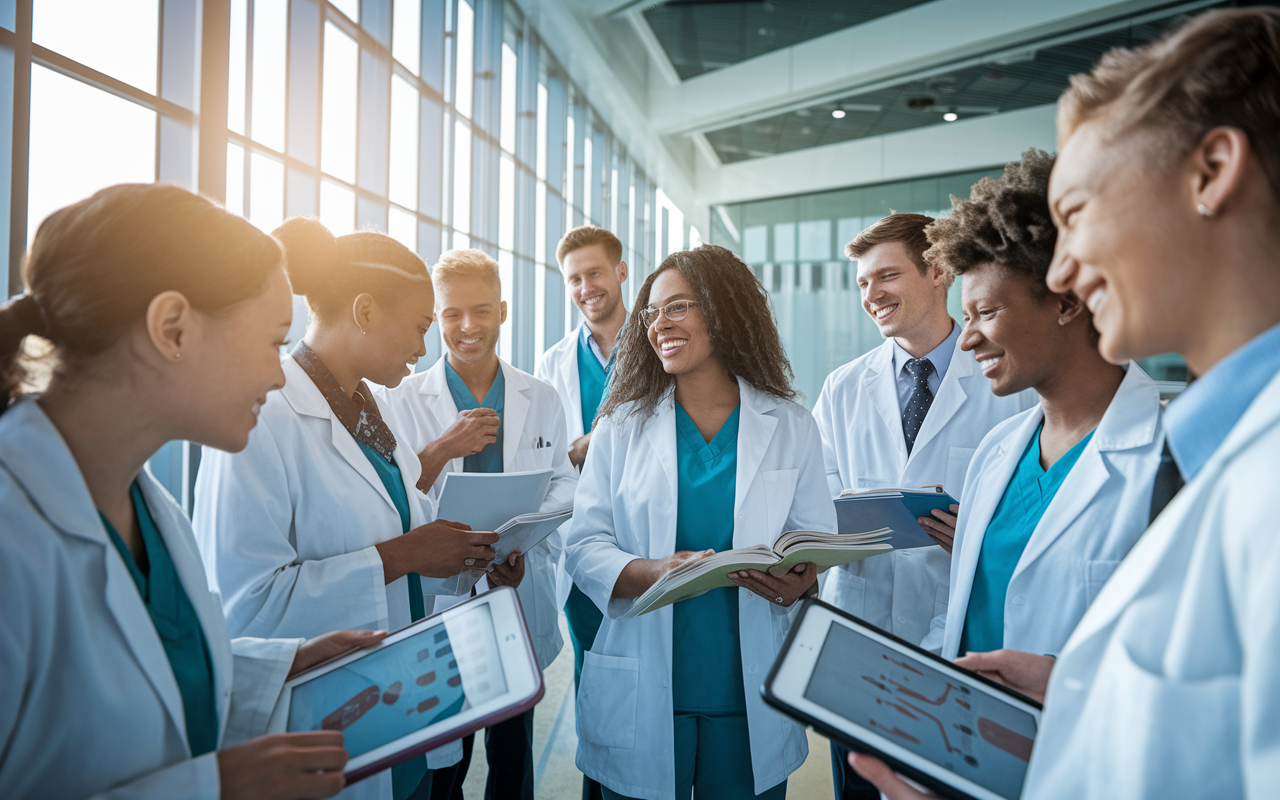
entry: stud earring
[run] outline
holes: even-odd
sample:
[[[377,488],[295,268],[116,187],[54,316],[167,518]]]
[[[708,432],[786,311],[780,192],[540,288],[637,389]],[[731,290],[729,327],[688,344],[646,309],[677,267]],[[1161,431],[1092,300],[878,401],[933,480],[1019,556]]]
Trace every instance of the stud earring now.
[[[175,360],[177,360],[181,359],[181,353],[175,353],[174,356]]]
[[[1208,208],[1205,204],[1199,204],[1197,208],[1198,212],[1204,217],[1209,218],[1213,216],[1213,211]]]
[[[365,329],[361,328],[361,334],[363,335],[367,334],[366,333]]]

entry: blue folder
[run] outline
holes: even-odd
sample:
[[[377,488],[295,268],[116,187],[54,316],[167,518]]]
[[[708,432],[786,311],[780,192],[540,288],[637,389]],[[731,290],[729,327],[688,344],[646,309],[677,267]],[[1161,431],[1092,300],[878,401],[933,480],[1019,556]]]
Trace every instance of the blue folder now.
[[[836,498],[835,502],[839,533],[859,533],[887,527],[894,531],[887,542],[898,550],[934,546],[938,544],[917,522],[918,517],[930,516],[931,510],[940,509],[950,513],[950,506],[959,502],[943,491],[886,489],[881,491]]]

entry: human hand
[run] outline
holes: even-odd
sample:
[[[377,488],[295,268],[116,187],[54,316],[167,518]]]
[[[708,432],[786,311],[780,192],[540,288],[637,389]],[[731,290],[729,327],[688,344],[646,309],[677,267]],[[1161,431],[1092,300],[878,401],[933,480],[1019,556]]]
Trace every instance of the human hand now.
[[[382,630],[375,631],[365,630],[338,630],[304,641],[297,649],[288,677],[291,678],[300,673],[330,659],[356,649],[371,646],[386,637],[387,632]]]
[[[616,599],[628,599],[639,597],[668,572],[686,563],[703,558],[714,553],[714,549],[700,551],[680,551],[661,559],[649,559],[637,558],[628,563],[623,569],[615,583],[612,597]]]
[[[869,755],[852,752],[848,754],[848,762],[855,771],[875,786],[889,800],[925,800],[938,797],[937,795],[923,790],[910,783],[881,760]]]
[[[921,526],[948,554],[952,552],[958,512],[958,505],[950,504],[950,515],[938,508],[931,511],[932,516],[918,518],[918,522]]]
[[[478,453],[487,445],[495,442],[500,425],[500,419],[495,410],[488,408],[479,408],[461,411],[451,426],[443,433],[438,441],[442,441],[453,458],[464,457]]]
[[[571,445],[569,451],[569,458],[573,466],[580,471],[582,469],[588,450],[591,437],[591,432],[589,432],[575,440]]]
[[[518,588],[525,574],[525,561],[524,554],[519,551],[515,551],[509,555],[505,561],[495,561],[491,566],[487,577],[490,587],[507,586]]]
[[[346,783],[342,771],[349,758],[343,746],[343,734],[339,731],[320,731],[276,734],[257,738],[217,752],[221,800],[259,800],[266,797],[275,800],[306,800],[331,797],[341,791]]]
[[[1037,701],[1043,703],[1050,675],[1057,660],[1052,656],[1040,655],[1008,649],[968,654],[953,661],[956,665],[968,669]]]
[[[434,578],[447,578],[469,570],[484,570],[496,554],[492,546],[498,541],[498,533],[473,531],[464,524],[441,520],[437,520],[375,546],[383,559],[384,579],[388,583],[405,574],[414,573]]]
[[[816,566],[812,563],[806,562],[795,566],[781,576],[775,576],[767,572],[752,569],[729,573],[727,577],[741,588],[745,588],[782,607],[789,607],[815,583],[817,576]]]

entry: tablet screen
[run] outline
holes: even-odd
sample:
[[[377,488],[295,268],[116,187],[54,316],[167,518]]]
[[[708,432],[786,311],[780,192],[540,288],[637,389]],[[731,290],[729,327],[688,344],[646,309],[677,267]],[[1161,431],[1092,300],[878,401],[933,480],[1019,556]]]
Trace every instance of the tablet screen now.
[[[328,729],[344,731],[344,744],[352,759],[508,692],[489,604],[477,603],[475,607],[293,688],[288,715],[288,731]]]
[[[833,620],[819,653],[804,698],[916,754],[1003,797],[1013,799],[1020,795],[1037,727],[1035,716],[978,687],[971,687],[917,659]]]

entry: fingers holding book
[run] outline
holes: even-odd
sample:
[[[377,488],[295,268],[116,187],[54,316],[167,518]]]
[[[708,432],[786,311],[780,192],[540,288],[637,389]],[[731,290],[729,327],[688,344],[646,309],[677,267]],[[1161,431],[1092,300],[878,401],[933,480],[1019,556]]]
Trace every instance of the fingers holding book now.
[[[752,569],[730,572],[727,577],[737,586],[747,589],[777,605],[788,608],[815,583],[817,578],[817,569],[814,563],[805,562],[797,565],[780,576],[775,576],[763,571]]]

